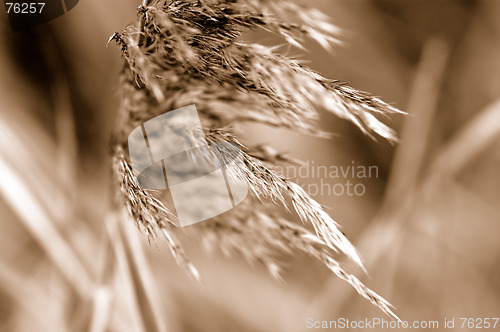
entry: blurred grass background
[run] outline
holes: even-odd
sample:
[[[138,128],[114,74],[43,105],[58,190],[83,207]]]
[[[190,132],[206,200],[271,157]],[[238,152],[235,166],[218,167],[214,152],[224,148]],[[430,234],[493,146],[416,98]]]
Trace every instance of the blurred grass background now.
[[[118,105],[119,49],[105,46],[110,35],[132,21],[138,2],[83,0],[74,10],[46,25],[25,32],[11,33],[4,10],[0,15],[0,331],[305,331],[305,319],[330,320],[342,317],[361,319],[382,315],[325,268],[301,256],[280,258],[286,268],[285,283],[277,283],[259,266],[248,266],[241,258],[208,257],[196,242],[186,243],[187,252],[201,272],[203,283],[198,285],[177,268],[164,244],[150,245],[124,216],[110,214],[113,191],[109,166],[109,139]],[[245,141],[268,143],[299,158],[325,165],[348,165],[354,160],[358,164],[379,166],[380,177],[366,182],[366,196],[319,196],[314,198],[327,207],[364,258],[371,277],[364,281],[398,308],[397,314],[404,320],[440,320],[455,317],[498,317],[500,309],[500,171],[500,3],[492,0],[474,1],[387,0],[323,1],[303,1],[323,11],[343,30],[343,43],[331,55],[312,43],[306,43],[307,52],[288,50],[328,77],[344,80],[356,87],[370,92],[411,114],[386,121],[400,132],[401,144],[393,147],[383,141],[373,142],[348,123],[325,113],[320,126],[339,135],[328,141],[261,126],[242,126]],[[275,37],[255,31],[246,37],[268,44],[279,42]]]

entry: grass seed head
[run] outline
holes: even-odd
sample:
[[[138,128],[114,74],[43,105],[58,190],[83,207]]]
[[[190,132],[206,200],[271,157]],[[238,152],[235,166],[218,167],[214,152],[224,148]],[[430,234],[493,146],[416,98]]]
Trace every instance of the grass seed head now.
[[[137,22],[110,38],[120,46],[123,56],[122,86],[123,96],[114,142],[114,170],[119,183],[125,207],[140,229],[152,239],[159,233],[164,236],[177,262],[197,279],[198,273],[183,252],[176,238],[175,216],[151,192],[140,187],[130,165],[126,147],[128,134],[143,122],[168,111],[196,103],[209,142],[224,141],[238,145],[242,151],[240,167],[233,168],[230,175],[245,180],[255,199],[247,199],[242,207],[191,227],[207,248],[217,248],[227,255],[238,253],[250,261],[255,261],[265,265],[272,275],[279,278],[281,270],[273,255],[277,250],[288,253],[303,252],[322,262],[336,275],[354,287],[359,294],[368,299],[390,316],[395,317],[387,302],[342,268],[336,257],[341,253],[362,267],[362,262],[356,250],[341,231],[339,225],[299,186],[273,170],[273,165],[280,162],[275,155],[263,153],[252,155],[251,151],[259,151],[259,147],[244,148],[226,126],[239,122],[255,122],[299,131],[309,135],[328,136],[317,128],[318,109],[325,109],[341,118],[349,120],[371,137],[380,136],[392,141],[396,140],[395,132],[378,120],[377,115],[400,112],[380,99],[335,80],[330,80],[295,61],[277,53],[277,48],[242,41],[242,32],[254,29],[264,29],[281,35],[291,46],[302,47],[303,38],[313,39],[327,50],[336,44],[339,31],[322,13],[282,0],[199,0],[169,1],[147,0],[139,7]],[[315,233],[280,217],[266,214],[260,202],[269,200],[287,207],[287,202],[304,223],[312,225]],[[219,157],[223,162],[228,155],[221,150]]]

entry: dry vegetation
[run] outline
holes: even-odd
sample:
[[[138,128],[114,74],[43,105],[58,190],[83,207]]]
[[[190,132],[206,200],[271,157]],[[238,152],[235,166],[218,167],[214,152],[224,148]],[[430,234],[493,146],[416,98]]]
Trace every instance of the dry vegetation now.
[[[208,1],[145,1],[138,9],[138,21],[110,38],[120,46],[126,65],[122,74],[123,100],[119,116],[119,128],[116,136],[115,169],[129,214],[150,238],[159,233],[165,235],[176,261],[196,278],[199,274],[185,256],[175,236],[174,216],[152,193],[142,189],[133,175],[126,156],[128,134],[143,122],[167,111],[196,103],[211,141],[239,142],[226,128],[239,122],[257,122],[323,136],[315,121],[319,116],[317,109],[324,109],[340,117],[351,121],[367,134],[373,133],[394,141],[395,134],[374,115],[400,112],[377,98],[334,80],[330,80],[263,45],[244,42],[241,37],[242,32],[251,29],[263,28],[279,34],[290,44],[300,46],[302,38],[311,38],[324,47],[330,48],[335,39],[331,35],[338,30],[317,10],[303,8],[287,1],[244,0],[231,2],[206,0]],[[397,318],[390,308],[390,304],[341,267],[334,253],[342,253],[361,267],[362,262],[355,249],[340,230],[338,224],[299,186],[274,171],[272,158],[257,159],[250,154],[254,147],[244,148],[242,168],[233,175],[245,180],[254,196],[261,201],[269,201],[286,205],[287,198],[302,221],[312,225],[316,235],[304,228],[282,219],[270,218],[262,213],[254,213],[264,207],[256,201],[246,202],[247,208],[239,208],[200,225],[194,226],[198,238],[217,237],[212,245],[224,247],[224,252],[238,252],[251,261],[263,262],[274,276],[279,276],[279,267],[270,254],[278,248],[287,252],[302,251],[321,261],[339,277],[351,284],[358,292],[389,315]]]
[[[382,317],[377,305],[390,314],[389,304],[362,284],[370,285],[398,308],[397,314],[404,320],[497,316],[500,307],[498,274],[499,192],[499,65],[500,5],[487,1],[426,3],[398,5],[387,1],[332,3],[312,2],[349,33],[341,36],[323,13],[295,8],[291,2],[247,0],[226,4],[170,1],[168,6],[157,0],[140,6],[136,23],[114,36],[119,51],[104,47],[109,36],[131,20],[136,1],[83,1],[72,13],[32,32],[12,34],[5,24],[0,25],[0,246],[0,332],[43,331],[303,331],[306,317],[321,319]],[[248,180],[252,193],[242,205],[219,218],[179,230],[169,222],[174,217],[152,194],[139,188],[127,161],[126,136],[139,123],[166,111],[196,102],[209,140],[243,142],[245,166],[238,175]],[[292,146],[289,150],[302,158],[309,156],[297,141],[318,142],[333,129],[343,137],[317,144],[316,156],[336,154],[380,165],[392,162],[387,182],[360,200],[332,197],[313,197],[335,208],[329,211],[272,169],[274,165],[298,161],[244,137],[256,132],[248,123],[294,131],[300,139],[257,127],[263,137],[274,137],[273,143]],[[402,143],[391,146],[381,139],[374,143],[370,136],[394,140],[394,132],[377,120],[379,114],[396,112],[395,108],[349,86],[360,86],[398,104],[411,114],[406,118],[393,113]],[[285,42],[293,47],[265,47],[248,41],[246,30],[252,30],[265,40],[271,32],[273,46]],[[313,53],[306,56],[317,73],[289,55],[300,48]],[[332,127],[323,121],[329,113],[352,122],[339,121]],[[338,217],[357,250],[351,245],[329,214]],[[360,264],[360,255],[371,278],[348,263]],[[354,82],[349,85],[324,77],[337,76]],[[415,8],[429,10],[414,22]],[[336,43],[343,38],[351,41],[341,49]],[[201,27],[207,19],[214,22],[208,30]],[[287,205],[290,211],[276,210],[275,205]],[[358,299],[357,291],[376,305]],[[321,53],[320,48],[334,49],[333,53]],[[359,272],[358,279],[343,269]],[[119,68],[119,56],[124,56],[124,66]],[[183,269],[177,269],[169,251]],[[269,274],[288,283],[274,282]],[[183,270],[202,283],[188,279]],[[353,286],[356,292],[331,272]],[[394,159],[386,152],[395,149]],[[371,219],[374,204],[378,213]],[[254,264],[242,264],[242,257]]]

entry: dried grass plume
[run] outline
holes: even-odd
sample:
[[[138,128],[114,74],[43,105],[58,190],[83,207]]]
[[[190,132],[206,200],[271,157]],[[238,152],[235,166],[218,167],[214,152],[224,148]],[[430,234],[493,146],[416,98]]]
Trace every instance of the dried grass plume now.
[[[338,30],[323,14],[313,9],[302,8],[292,2],[280,0],[186,0],[182,1],[146,0],[139,6],[137,22],[110,37],[121,49],[124,61],[121,82],[123,96],[114,143],[114,169],[123,198],[122,202],[139,228],[151,238],[161,235],[165,237],[177,262],[195,278],[199,277],[196,269],[183,252],[176,235],[180,231],[172,222],[175,217],[153,193],[140,187],[131,169],[126,145],[129,133],[140,124],[162,113],[195,103],[203,121],[208,140],[217,141],[224,140],[239,144],[243,152],[243,166],[231,175],[245,179],[254,197],[247,200],[242,207],[207,221],[190,227],[209,249],[217,248],[226,254],[238,253],[249,260],[263,263],[275,277],[280,277],[280,269],[272,254],[276,251],[303,252],[324,263],[333,273],[353,286],[356,291],[387,314],[397,319],[388,302],[365,286],[359,279],[344,270],[338,260],[339,255],[343,255],[362,267],[362,262],[356,250],[341,231],[339,225],[299,186],[272,169],[282,161],[278,154],[258,153],[260,147],[245,147],[238,142],[237,136],[228,129],[229,124],[249,121],[290,129],[312,135],[325,136],[329,135],[317,129],[318,109],[324,109],[341,118],[349,120],[371,137],[379,136],[391,141],[397,140],[394,131],[378,120],[377,116],[398,112],[395,108],[379,99],[339,81],[328,79],[295,61],[277,53],[278,49],[243,41],[242,32],[253,29],[263,29],[281,35],[289,45],[301,47],[304,38],[312,39],[328,50],[337,42],[335,35]],[[314,232],[281,217],[268,214],[259,200],[287,206],[297,214],[304,223],[312,225]]]

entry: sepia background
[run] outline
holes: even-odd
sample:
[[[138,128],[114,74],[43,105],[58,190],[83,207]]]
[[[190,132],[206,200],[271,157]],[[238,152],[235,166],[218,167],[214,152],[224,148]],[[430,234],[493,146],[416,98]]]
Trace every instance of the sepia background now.
[[[113,199],[117,191],[110,169],[110,138],[119,104],[120,50],[112,45],[106,47],[109,37],[134,19],[138,2],[129,0],[81,0],[79,5],[63,17],[27,31],[12,33],[4,9],[0,13],[0,331],[155,331],[213,331],[307,331],[305,319],[332,320],[342,317],[357,320],[374,317],[390,319],[320,264],[300,255],[277,256],[285,270],[283,282],[274,280],[260,264],[247,264],[242,257],[225,257],[217,252],[207,254],[195,239],[183,242],[186,252],[200,271],[202,283],[192,280],[176,265],[163,241],[151,243],[128,221],[113,212]],[[350,180],[367,188],[363,195],[313,195],[342,226],[342,230],[357,247],[370,275],[357,274],[366,284],[394,305],[398,316],[407,321],[500,317],[500,12],[500,2],[492,0],[477,1],[311,0],[302,2],[323,11],[342,31],[338,37],[343,42],[330,53],[307,41],[305,50],[281,48],[284,53],[300,60],[327,77],[341,80],[375,95],[408,113],[383,120],[398,131],[400,143],[393,146],[381,139],[373,141],[349,123],[324,112],[320,126],[336,135],[328,140],[258,125],[245,125],[237,128],[242,141],[271,144],[276,150],[316,165],[337,166],[361,165],[378,167],[378,177],[367,179],[324,179],[329,185]],[[278,37],[258,31],[249,33],[244,37],[268,45],[284,43]],[[318,177],[305,178],[300,183],[318,183]]]

